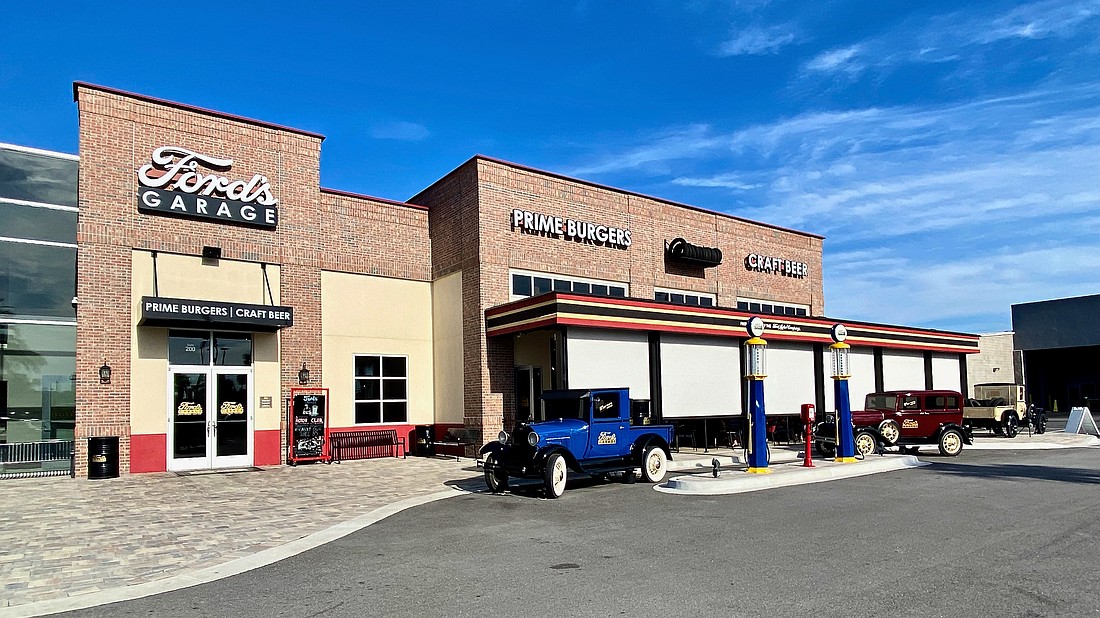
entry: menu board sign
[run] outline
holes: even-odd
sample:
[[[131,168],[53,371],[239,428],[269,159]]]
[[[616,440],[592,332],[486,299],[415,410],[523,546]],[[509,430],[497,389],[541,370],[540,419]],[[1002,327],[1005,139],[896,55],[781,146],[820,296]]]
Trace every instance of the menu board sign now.
[[[327,392],[323,389],[313,389],[306,392],[298,392],[300,389],[293,389],[290,405],[290,434],[288,461],[293,464],[299,461],[324,460],[328,458],[326,445],[327,431]]]

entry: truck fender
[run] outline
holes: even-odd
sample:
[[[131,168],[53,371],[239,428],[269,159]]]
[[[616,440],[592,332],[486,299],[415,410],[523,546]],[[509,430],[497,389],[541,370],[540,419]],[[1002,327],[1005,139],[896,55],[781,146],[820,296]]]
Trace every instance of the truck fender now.
[[[641,464],[642,455],[650,445],[655,445],[663,449],[668,460],[671,461],[672,457],[671,449],[664,438],[656,434],[645,434],[641,436],[632,444],[630,452],[631,458]]]
[[[498,460],[500,459],[499,455],[509,447],[495,440],[484,445],[480,450],[480,455],[485,455],[489,454],[498,455]]]
[[[538,450],[532,459],[533,464],[540,470],[544,469],[547,461],[551,454],[557,453],[562,455],[570,469],[576,471],[582,471],[581,466],[571,451],[559,445],[550,445]]]
[[[819,423],[814,427],[813,434],[813,441],[835,442],[836,438],[836,425],[834,422],[824,421]]]

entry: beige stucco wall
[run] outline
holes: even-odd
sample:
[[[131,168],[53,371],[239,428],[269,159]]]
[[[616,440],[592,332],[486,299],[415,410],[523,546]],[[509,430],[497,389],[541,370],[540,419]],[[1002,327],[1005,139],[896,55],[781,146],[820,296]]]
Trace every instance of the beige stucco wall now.
[[[324,271],[321,275],[323,386],[330,390],[330,427],[345,427],[354,425],[354,355],[360,354],[404,355],[408,357],[408,422],[415,424],[432,423],[434,406],[433,371],[432,287],[431,283]]]
[[[168,328],[138,327],[141,296],[154,296],[153,257],[148,251],[132,251],[131,335],[135,344],[131,349],[130,420],[132,434],[155,434],[167,432],[167,409],[169,397],[167,347]],[[156,260],[157,281],[160,297],[195,299],[258,304],[270,304],[265,287],[261,264],[228,260],[204,261],[201,257],[159,253]],[[253,389],[252,406],[255,430],[279,429],[281,421],[279,339],[277,333],[256,333],[253,337]],[[266,270],[275,305],[279,303],[279,266],[268,264]],[[259,408],[260,397],[271,397],[271,408]]]
[[[432,308],[435,412],[435,423],[463,423],[463,392],[464,386],[463,363],[462,304],[462,274],[459,270],[432,283]]]
[[[541,371],[542,390],[552,389],[551,378],[550,340],[554,333],[547,331],[537,331],[530,333],[526,333],[516,337],[514,341],[514,363],[516,367],[527,366],[539,367]]]

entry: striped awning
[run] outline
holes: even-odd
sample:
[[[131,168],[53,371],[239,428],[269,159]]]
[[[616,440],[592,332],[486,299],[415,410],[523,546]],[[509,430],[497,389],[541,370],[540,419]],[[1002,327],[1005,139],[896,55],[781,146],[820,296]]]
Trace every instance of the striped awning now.
[[[748,338],[745,328],[747,320],[757,314],[724,308],[687,306],[649,300],[603,297],[553,292],[493,307],[486,311],[486,335],[490,337],[527,332],[557,326],[572,326],[695,334],[741,338]],[[832,344],[830,333],[833,324],[844,323],[848,333],[846,341],[849,345],[959,353],[978,353],[978,336],[974,334],[856,322],[822,317],[806,317],[759,315],[765,322],[765,340]]]

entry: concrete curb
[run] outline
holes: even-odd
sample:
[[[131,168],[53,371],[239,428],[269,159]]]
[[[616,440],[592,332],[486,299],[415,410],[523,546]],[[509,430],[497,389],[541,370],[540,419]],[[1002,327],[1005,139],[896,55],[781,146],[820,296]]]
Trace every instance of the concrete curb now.
[[[465,490],[454,488],[425,495],[408,498],[380,508],[293,541],[218,565],[145,583],[104,590],[77,596],[36,602],[0,609],[0,618],[20,618],[45,615],[88,608],[118,602],[136,599],[207,583],[236,575],[277,562],[338,539],[378,522],[403,510],[435,501],[468,494]]]
[[[655,486],[656,490],[665,493],[691,495],[721,495],[743,493],[775,488],[850,478],[884,472],[908,469],[930,465],[910,455],[876,457],[846,464],[831,462],[817,463],[815,468],[806,468],[793,464],[775,466],[770,474],[750,474],[742,470],[723,470],[720,477],[697,475],[687,475],[670,479],[666,483]]]

